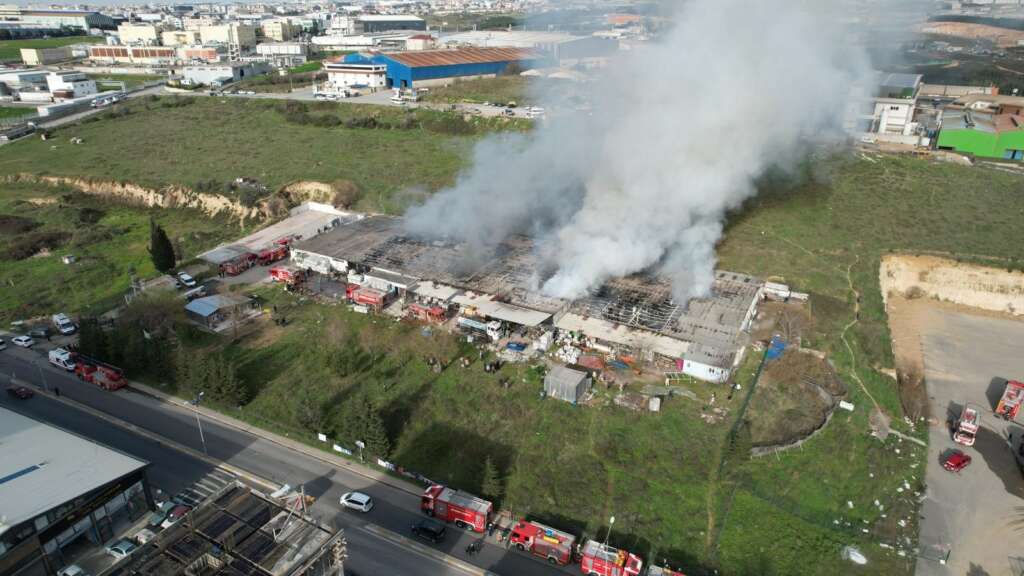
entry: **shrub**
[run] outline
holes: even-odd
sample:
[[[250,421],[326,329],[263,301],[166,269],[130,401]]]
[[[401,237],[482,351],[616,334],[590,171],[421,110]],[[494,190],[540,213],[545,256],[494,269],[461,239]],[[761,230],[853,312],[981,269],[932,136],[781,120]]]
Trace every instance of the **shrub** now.
[[[334,195],[332,201],[334,205],[339,207],[348,208],[355,204],[361,196],[361,191],[355,183],[349,180],[335,180],[331,185],[334,191]]]

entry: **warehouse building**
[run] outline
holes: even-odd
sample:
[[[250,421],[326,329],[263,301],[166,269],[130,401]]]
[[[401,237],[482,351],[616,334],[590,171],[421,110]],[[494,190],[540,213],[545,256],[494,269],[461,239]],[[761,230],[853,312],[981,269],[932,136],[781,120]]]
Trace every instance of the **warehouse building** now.
[[[72,555],[100,546],[129,524],[141,518],[154,507],[146,476],[147,463],[73,434],[0,407],[0,504],[0,575],[49,576],[72,562]]]
[[[355,274],[380,278],[401,278],[383,289],[398,294],[410,293],[474,311],[474,315],[526,328],[553,327],[563,332],[585,335],[596,349],[627,351],[633,356],[660,361],[668,368],[709,382],[725,382],[745,354],[749,329],[764,287],[759,279],[739,273],[716,271],[710,295],[685,302],[675,301],[669,280],[647,273],[612,279],[588,295],[572,302],[537,292],[537,271],[544,268],[538,260],[533,241],[525,236],[511,236],[494,248],[491,259],[476,253],[471,266],[467,254],[468,247],[461,243],[424,241],[404,235],[402,219],[383,216],[369,216],[343,224],[314,238],[292,245],[291,259],[297,266],[327,275]]]
[[[97,46],[89,46],[89,60],[101,63],[113,63],[162,66],[173,64],[177,59],[177,50],[173,47],[149,46]]]
[[[85,32],[93,28],[104,29],[114,29],[116,25],[114,19],[98,12],[70,10],[46,10],[24,9],[7,6],[0,8],[0,21],[32,26],[40,26],[57,29],[66,28],[78,28]]]
[[[508,47],[530,49],[545,53],[551,60],[560,64],[568,64],[586,60],[609,57],[618,50],[618,40],[591,36],[579,36],[558,32],[528,31],[467,31],[443,36],[439,42],[448,47]]]
[[[465,48],[459,49],[420,51],[401,53],[389,53],[349,54],[342,62],[349,64],[382,64],[386,66],[386,84],[388,88],[403,88],[422,87],[449,84],[455,78],[471,78],[492,77],[506,72],[513,66],[526,69],[542,66],[546,61],[542,55],[532,50],[513,48]]]
[[[419,17],[408,15],[361,15],[359,16],[344,16],[333,19],[329,29],[330,34],[350,35],[368,34],[393,31],[423,31],[427,29],[425,20]]]
[[[289,67],[301,65],[308,60],[309,52],[309,44],[302,42],[265,42],[257,45],[256,48],[257,55],[262,59],[280,67]]]
[[[207,65],[186,66],[182,71],[182,83],[186,85],[197,85],[220,86],[255,76],[266,74],[271,69],[266,62],[249,62],[247,63],[230,63]]]
[[[989,95],[970,95],[961,98],[943,111],[941,129],[937,142],[938,149],[949,150],[985,158],[997,158],[1009,160],[1024,160],[1024,97]]]
[[[160,45],[161,33],[157,26],[150,24],[145,24],[126,23],[118,26],[117,31],[121,43],[127,45]]]
[[[55,64],[71,60],[75,57],[71,46],[63,46],[52,48],[24,48],[20,49],[20,53],[22,61],[26,66],[35,66]]]

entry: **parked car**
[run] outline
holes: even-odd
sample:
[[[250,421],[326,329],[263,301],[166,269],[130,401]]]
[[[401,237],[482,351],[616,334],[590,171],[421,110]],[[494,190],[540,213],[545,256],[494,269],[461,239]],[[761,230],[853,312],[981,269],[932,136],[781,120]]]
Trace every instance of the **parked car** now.
[[[137,547],[133,542],[126,538],[124,538],[105,548],[106,553],[115,559],[115,562],[125,558],[133,552]]]
[[[37,326],[29,329],[27,335],[33,338],[45,339],[52,334],[50,328],[46,326]]]
[[[959,472],[968,466],[969,466],[972,460],[970,456],[959,450],[954,450],[943,460],[943,468],[951,472]]]
[[[441,523],[435,520],[424,518],[413,524],[411,530],[414,535],[436,544],[443,541],[446,533],[446,527]]]
[[[182,284],[187,287],[192,288],[197,286],[197,282],[192,276],[187,273],[183,272],[178,272],[177,277]]]
[[[173,507],[161,524],[161,527],[165,529],[170,527],[188,513],[192,509],[188,506],[180,504]]]
[[[168,513],[175,507],[176,503],[168,501],[160,504],[157,510],[151,514],[148,521],[148,525],[152,528],[160,527],[161,525],[167,517]]]
[[[374,505],[371,497],[363,493],[357,492],[349,492],[342,495],[339,503],[348,508],[362,512],[367,513],[371,511]]]
[[[61,569],[57,572],[57,576],[89,576],[87,572],[79,566],[75,564],[71,564]]]
[[[140,546],[145,544],[154,539],[156,535],[152,530],[148,529],[142,529],[135,534],[133,538]]]
[[[9,386],[7,389],[8,394],[13,397],[24,400],[34,397],[34,391],[24,386]]]
[[[17,346],[28,348],[35,344],[35,342],[32,337],[26,336],[17,336],[13,338],[12,337],[11,342]]]

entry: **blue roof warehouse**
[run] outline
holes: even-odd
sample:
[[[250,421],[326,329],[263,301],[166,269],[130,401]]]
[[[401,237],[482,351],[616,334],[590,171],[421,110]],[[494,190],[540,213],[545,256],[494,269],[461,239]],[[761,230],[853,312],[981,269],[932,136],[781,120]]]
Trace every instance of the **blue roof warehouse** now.
[[[387,68],[386,74],[387,88],[408,88],[447,84],[454,78],[481,77],[495,76],[504,73],[514,64],[523,69],[545,66],[546,58],[543,54],[529,49],[509,48],[464,48],[460,49],[420,51],[397,53],[368,53],[350,54],[343,59],[346,64],[384,64]]]

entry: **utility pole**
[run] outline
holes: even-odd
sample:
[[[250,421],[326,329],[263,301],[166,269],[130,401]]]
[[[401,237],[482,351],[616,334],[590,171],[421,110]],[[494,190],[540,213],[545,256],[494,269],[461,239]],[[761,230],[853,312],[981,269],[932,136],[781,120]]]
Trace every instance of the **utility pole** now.
[[[193,409],[196,419],[199,433],[204,453],[208,455],[208,452],[203,431],[201,425],[201,420],[198,411],[198,406],[205,392],[200,391],[196,397],[192,400]]]
[[[604,545],[607,549],[612,530],[615,520],[615,516],[611,516],[609,520],[609,527],[607,532],[605,541]]]

